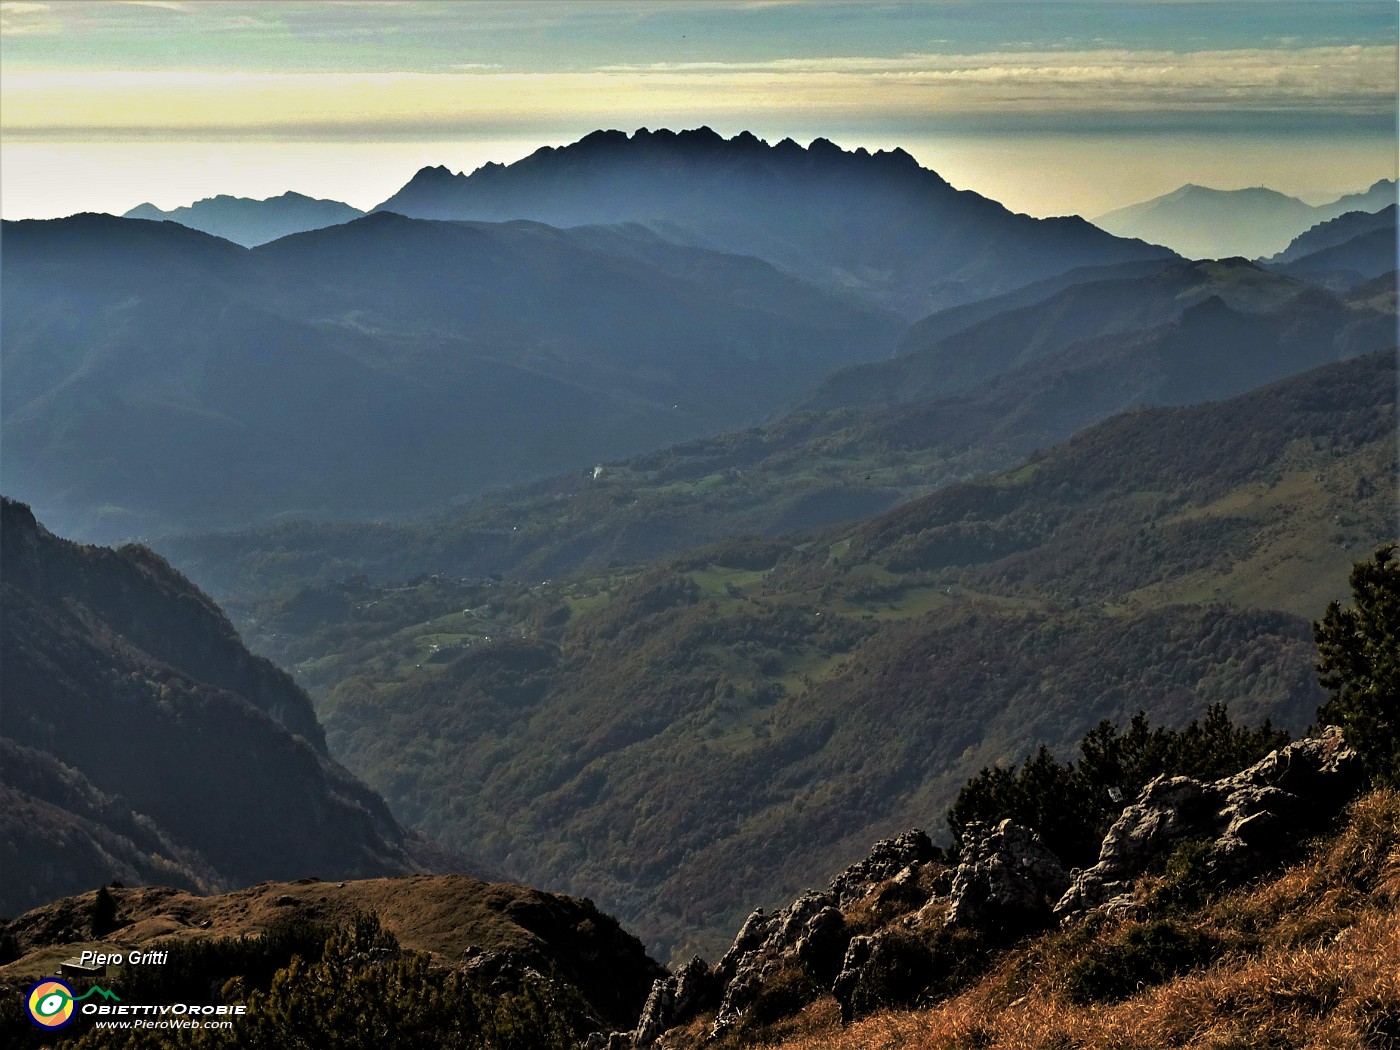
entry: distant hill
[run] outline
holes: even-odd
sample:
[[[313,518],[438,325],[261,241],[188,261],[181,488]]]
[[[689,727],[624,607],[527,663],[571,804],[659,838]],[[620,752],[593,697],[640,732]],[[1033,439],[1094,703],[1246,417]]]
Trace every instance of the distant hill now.
[[[0,914],[12,914],[47,900],[119,879],[206,890],[271,878],[389,874],[414,870],[412,847],[380,798],[327,756],[323,733],[307,697],[284,672],[246,650],[220,609],[145,547],[110,549],[78,546],[49,534],[23,504],[3,501],[0,644],[5,702],[0,707],[0,855]]]
[[[887,353],[898,328],[893,316],[823,292],[756,259],[679,246],[637,226],[560,230],[534,223],[451,223],[377,214],[342,225],[288,237],[251,251],[174,224],[95,216],[4,224],[3,465],[7,485],[65,531],[87,539],[121,538],[167,530],[245,525],[289,514],[342,518],[423,511],[481,491],[755,422],[805,396],[830,370]]]
[[[424,579],[376,588],[356,579],[310,589],[279,630],[299,631],[304,671],[323,683],[318,704],[334,752],[384,792],[401,818],[449,842],[473,843],[517,877],[589,894],[674,958],[722,946],[743,917],[737,901],[766,906],[823,876],[836,858],[938,812],[982,764],[1018,761],[1041,740],[1062,754],[1101,717],[1121,721],[1142,707],[1154,721],[1180,725],[1217,699],[1251,725],[1267,716],[1294,730],[1308,724],[1319,700],[1309,619],[1342,591],[1349,562],[1393,535],[1396,474],[1394,353],[1388,351],[1321,368],[1227,401],[1125,412],[998,475],[952,486],[859,524],[768,540],[729,540],[641,570],[616,567],[571,580],[532,580],[528,585]]]
[[[1171,257],[1163,248],[1111,237],[1077,217],[1035,220],[970,191],[958,191],[903,151],[846,151],[820,137],[805,148],[788,138],[772,146],[746,132],[727,140],[705,127],[687,131],[597,131],[563,148],[546,147],[511,165],[488,164],[468,175],[427,167],[375,210],[433,219],[534,220],[558,226],[639,222],[680,243],[756,256],[804,279],[890,307],[911,320],[932,310],[985,297],[1078,267]]]
[[[1119,236],[1139,238],[1168,246],[1190,258],[1265,257],[1281,252],[1294,238],[1314,225],[1353,210],[1379,211],[1396,201],[1396,181],[1380,180],[1363,193],[1347,195],[1327,204],[1316,206],[1263,187],[1235,190],[1221,190],[1190,184],[1162,197],[1111,211],[1094,219],[1096,225]]]
[[[1377,230],[1358,236],[1343,244],[1321,250],[1287,264],[1282,269],[1287,273],[1337,287],[1348,288],[1387,273],[1393,273],[1397,262],[1396,247],[1396,231],[1393,227],[1386,230]]]
[[[1185,313],[1212,297],[1235,312],[1263,314],[1279,308],[1308,289],[1303,283],[1278,276],[1240,258],[1218,262],[1179,263],[1145,276],[1109,277],[1073,285],[1039,301],[1003,312],[948,334],[943,314],[936,314],[910,327],[899,339],[899,357],[853,367],[831,376],[805,405],[814,408],[910,402],[932,397],[962,394],[995,377],[1052,356],[1072,344],[1094,339],[1122,336],[1176,322]],[[1323,298],[1308,298],[1304,310],[1323,309]],[[1208,386],[1211,368],[1208,364],[1200,375]],[[1224,343],[1216,342],[1227,355],[1234,351]],[[1257,383],[1230,390],[1235,393]]]
[[[1328,219],[1335,218],[1353,211],[1362,211],[1375,212],[1397,202],[1397,181],[1393,179],[1380,179],[1363,192],[1344,195],[1333,201],[1318,206],[1319,216]]]
[[[289,235],[348,222],[366,213],[339,201],[312,198],[290,191],[278,196],[260,200],[222,195],[200,200],[188,206],[164,210],[146,202],[124,213],[122,217],[158,221],[171,221],[248,247],[252,247]]]

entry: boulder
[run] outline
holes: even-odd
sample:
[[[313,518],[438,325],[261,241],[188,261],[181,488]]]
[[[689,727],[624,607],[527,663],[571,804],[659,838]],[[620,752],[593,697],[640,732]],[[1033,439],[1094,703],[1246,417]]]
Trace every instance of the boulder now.
[[[1098,863],[1076,875],[1055,907],[1055,914],[1065,919],[1113,903],[1120,911],[1130,899],[1140,876],[1161,867],[1176,846],[1189,839],[1210,840],[1216,872],[1227,881],[1240,881],[1282,862],[1305,837],[1325,829],[1365,784],[1359,756],[1346,744],[1338,727],[1327,727],[1318,737],[1301,740],[1277,749],[1240,773],[1208,784],[1185,776],[1154,778],[1112,826],[1103,841]]]
[[[1036,833],[1007,819],[994,826],[978,822],[970,823],[963,832],[961,860],[953,876],[946,922],[949,927],[970,927],[989,932],[1018,933],[1044,924],[1051,914],[1053,903],[1061,897],[1070,881],[1058,858],[1045,847]]]

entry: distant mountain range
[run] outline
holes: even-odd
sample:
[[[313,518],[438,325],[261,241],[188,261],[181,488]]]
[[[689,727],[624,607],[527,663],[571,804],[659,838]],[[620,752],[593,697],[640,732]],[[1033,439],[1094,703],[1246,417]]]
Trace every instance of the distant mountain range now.
[[[172,221],[250,248],[288,235],[322,228],[350,221],[363,215],[363,211],[338,201],[312,198],[291,191],[264,200],[221,195],[200,200],[189,206],[164,210],[145,202],[125,213],[122,217],[158,221]]]
[[[737,535],[766,535],[860,518],[971,475],[999,468],[1126,408],[1227,397],[1295,371],[1395,344],[1393,282],[1385,278],[1340,297],[1241,260],[1171,264],[1145,276],[1106,277],[1096,270],[1066,289],[1057,279],[995,300],[937,314],[906,330],[900,356],[844,370],[825,384],[804,408],[763,426],[699,440],[533,484],[484,495],[432,520],[396,525],[300,523],[218,536],[170,537],[162,547],[192,576],[228,600],[363,573],[380,580],[432,573],[513,575],[537,580],[616,563],[633,564]]]
[[[1362,193],[1348,194],[1324,205],[1312,206],[1298,199],[1263,187],[1235,190],[1221,190],[1190,184],[1163,196],[1106,213],[1092,220],[1101,228],[1121,236],[1138,238],[1168,246],[1190,258],[1263,257],[1279,254],[1296,237],[1314,225],[1354,211],[1377,212],[1396,202],[1396,181],[1382,179]]]
[[[422,218],[496,221],[528,219],[559,226],[638,222],[680,243],[759,257],[806,280],[892,308],[910,320],[936,309],[978,299],[1081,266],[1170,257],[1171,253],[1152,245],[1110,238],[1080,218],[1033,219],[970,191],[958,191],[903,151],[845,151],[820,137],[805,148],[788,138],[772,146],[745,131],[729,140],[704,127],[687,131],[597,131],[562,149],[546,147],[511,165],[488,164],[468,175],[427,167],[376,209]]]
[[[8,486],[68,532],[86,539],[122,538],[162,529],[245,525],[288,513],[357,518],[432,508],[476,492],[754,422],[809,393],[823,375],[843,365],[887,354],[899,327],[895,317],[803,283],[759,260],[676,245],[639,226],[561,230],[535,223],[451,223],[379,214],[248,250],[174,224],[96,216],[4,225],[3,468]]]
[[[415,871],[415,849],[379,797],[327,756],[323,732],[305,693],[267,660],[250,655],[221,611],[158,556],[140,546],[114,550],[79,546],[56,537],[37,523],[28,507],[6,499],[0,508],[5,565],[0,639],[5,703],[0,706],[0,833],[0,914],[12,914],[61,895],[120,880],[211,890],[272,878],[368,876]]]

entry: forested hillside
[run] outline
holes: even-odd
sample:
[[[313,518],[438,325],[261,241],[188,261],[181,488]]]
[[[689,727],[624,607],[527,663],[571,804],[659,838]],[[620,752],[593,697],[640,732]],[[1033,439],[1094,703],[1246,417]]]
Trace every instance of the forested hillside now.
[[[857,526],[769,541],[730,541],[653,567],[529,585],[438,578],[387,587],[351,581],[258,606],[258,638],[318,688],[332,749],[388,797],[401,819],[506,867],[516,877],[590,894],[665,951],[713,946],[738,917],[733,901],[774,901],[840,854],[946,806],[959,784],[985,763],[1016,762],[1042,741],[1064,751],[1100,718],[1124,722],[1139,710],[1176,725],[1221,701],[1236,719],[1302,728],[1319,701],[1307,618],[1334,596],[1355,553],[1390,537],[1396,496],[1394,362],[1386,353],[1324,368],[1223,403],[1120,415],[1002,475],[954,486]]]

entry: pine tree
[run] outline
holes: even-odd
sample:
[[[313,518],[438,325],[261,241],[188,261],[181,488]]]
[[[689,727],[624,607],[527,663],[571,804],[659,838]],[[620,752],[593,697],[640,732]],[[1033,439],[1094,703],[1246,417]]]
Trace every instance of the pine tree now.
[[[1313,625],[1319,652],[1319,682],[1333,694],[1318,710],[1319,723],[1340,725],[1349,744],[1359,752],[1370,775],[1380,782],[1400,787],[1400,563],[1396,559],[1398,544],[1391,544],[1378,549],[1372,559],[1354,564],[1349,580],[1354,604],[1346,609],[1337,601],[1330,603],[1323,618]]]

